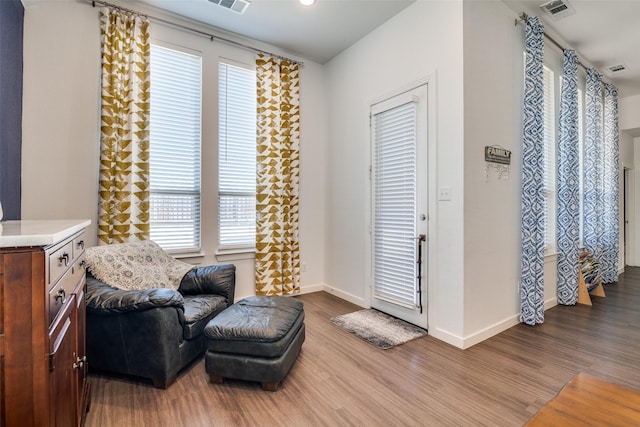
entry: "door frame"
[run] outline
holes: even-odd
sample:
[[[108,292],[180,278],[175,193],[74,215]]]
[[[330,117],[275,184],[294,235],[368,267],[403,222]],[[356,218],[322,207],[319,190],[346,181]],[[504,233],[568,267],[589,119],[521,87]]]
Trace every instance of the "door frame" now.
[[[366,116],[368,117],[371,110],[371,106],[410,91],[426,84],[427,100],[427,165],[428,169],[427,178],[427,209],[428,213],[427,224],[427,239],[423,248],[426,255],[423,261],[423,267],[426,274],[423,275],[423,306],[427,313],[427,328],[434,326],[437,312],[437,260],[438,256],[436,249],[438,245],[437,226],[437,201],[436,197],[437,177],[436,104],[436,90],[437,84],[435,72],[420,79],[413,81],[368,101],[366,107]],[[371,308],[372,294],[372,256],[373,250],[372,227],[372,158],[371,127],[369,127],[367,150],[369,165],[366,171],[366,219],[364,223],[366,227],[365,234],[366,238],[365,275],[365,287],[364,298],[367,308]]]
[[[620,221],[624,255],[623,258],[623,266],[618,265],[619,270],[623,270],[627,265],[632,266],[638,265],[636,258],[635,235],[636,223],[634,219],[635,215],[635,195],[634,190],[635,186],[634,179],[634,169],[622,166],[623,175],[622,180],[622,192],[620,197],[622,204],[620,211]]]

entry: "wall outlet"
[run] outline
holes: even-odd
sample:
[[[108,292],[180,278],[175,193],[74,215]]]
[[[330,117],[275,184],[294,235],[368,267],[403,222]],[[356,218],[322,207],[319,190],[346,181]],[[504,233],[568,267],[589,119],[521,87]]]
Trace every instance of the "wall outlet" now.
[[[301,272],[306,272],[307,270],[307,266],[306,262],[302,262],[301,265]]]

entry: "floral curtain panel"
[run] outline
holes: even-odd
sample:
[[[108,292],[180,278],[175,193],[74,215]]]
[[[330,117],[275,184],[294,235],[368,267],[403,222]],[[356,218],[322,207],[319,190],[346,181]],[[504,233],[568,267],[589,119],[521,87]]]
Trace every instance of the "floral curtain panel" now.
[[[544,288],[543,277],[544,255],[544,211],[543,188],[543,137],[544,133],[543,122],[544,105],[543,75],[544,28],[537,17],[531,17],[526,20],[525,41],[526,47],[525,82],[523,127],[522,192],[522,221],[521,225],[522,237],[521,280],[521,309],[520,320],[526,324],[533,325],[544,322]]]
[[[583,241],[585,248],[591,252],[598,261],[602,260],[602,250],[604,226],[603,219],[604,212],[603,183],[603,125],[602,76],[597,70],[589,68],[587,72],[586,95],[585,132],[584,163],[584,202]]]
[[[299,210],[299,138],[300,116],[299,93],[299,68],[297,63],[259,53],[256,60],[257,92],[257,191],[256,210],[256,295],[289,295],[299,292],[300,259],[299,254],[298,224]]]
[[[616,85],[606,84],[604,90],[604,136],[603,141],[604,145],[603,156],[603,202],[604,206],[602,242],[601,277],[604,284],[618,281],[619,231],[619,140],[618,117],[618,97]]]
[[[150,55],[149,32],[149,21],[144,18],[118,10],[104,8],[100,13],[102,58],[101,117],[99,188],[98,244],[106,244],[148,239],[149,234],[149,101],[149,61]]]
[[[579,230],[580,222],[579,199],[580,195],[579,180],[579,145],[578,122],[578,89],[577,82],[578,60],[575,50],[564,50],[564,58],[560,113],[558,135],[558,163],[557,178],[558,182],[557,217],[557,237],[558,253],[557,276],[557,295],[559,304],[568,305],[573,305],[577,303],[579,248]]]
[[[602,88],[602,75],[594,69],[587,69],[586,126],[585,156],[584,169],[584,225],[583,238],[585,247],[594,254],[595,258],[600,262],[600,275],[603,283],[617,282],[618,276],[619,236],[619,145],[617,88],[612,84],[604,84],[604,96]]]

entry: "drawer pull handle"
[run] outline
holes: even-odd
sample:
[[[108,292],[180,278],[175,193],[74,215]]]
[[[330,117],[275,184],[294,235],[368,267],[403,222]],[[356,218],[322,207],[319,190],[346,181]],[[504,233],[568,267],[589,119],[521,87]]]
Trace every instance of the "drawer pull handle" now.
[[[87,267],[87,264],[85,260],[84,259],[78,264],[84,269],[88,268]]]
[[[55,296],[55,300],[57,301],[60,299],[62,300],[60,305],[64,305],[66,302],[66,293],[63,287],[62,289],[58,290]]]
[[[84,244],[85,246],[84,240],[80,240],[77,244],[77,246],[81,248],[83,251],[84,249]]]
[[[66,253],[62,253],[64,254],[59,257],[59,261],[62,263],[64,263],[64,266],[67,267],[68,265],[69,259],[69,255]]]

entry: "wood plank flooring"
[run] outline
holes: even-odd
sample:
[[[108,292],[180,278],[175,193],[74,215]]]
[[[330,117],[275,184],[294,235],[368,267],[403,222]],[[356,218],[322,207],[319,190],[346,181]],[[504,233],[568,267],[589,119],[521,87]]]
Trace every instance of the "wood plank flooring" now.
[[[189,426],[522,426],[578,373],[584,372],[624,386],[640,390],[640,268],[628,267],[618,283],[605,286],[607,298],[593,298],[593,306],[558,306],[546,311],[544,324],[534,327],[519,325],[464,351],[427,336],[388,350],[380,350],[344,331],[330,322],[330,317],[360,309],[354,305],[323,292],[298,296],[305,304],[307,337],[297,362],[277,392],[264,392],[257,383],[228,381],[221,385],[208,383],[202,359],[190,366],[167,391],[159,390],[144,382],[91,374],[92,402],[85,426]]]
[[[569,382],[554,399],[548,403],[531,419],[527,422],[526,427],[543,427],[552,426],[575,427],[589,425],[598,425],[610,427],[626,427],[640,424],[640,392],[630,388],[620,386],[584,373],[580,373]]]

